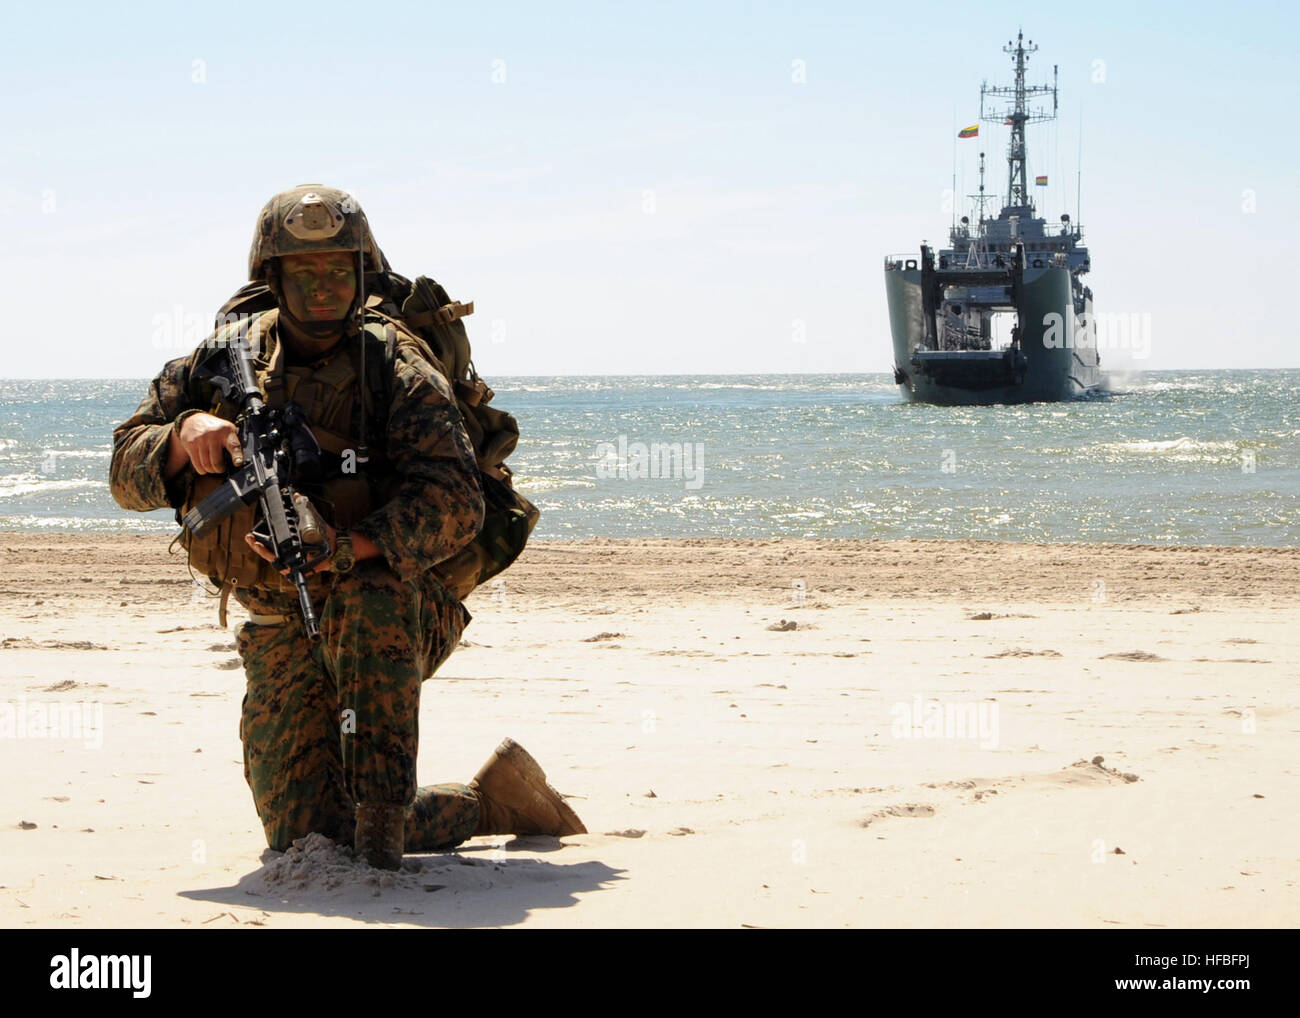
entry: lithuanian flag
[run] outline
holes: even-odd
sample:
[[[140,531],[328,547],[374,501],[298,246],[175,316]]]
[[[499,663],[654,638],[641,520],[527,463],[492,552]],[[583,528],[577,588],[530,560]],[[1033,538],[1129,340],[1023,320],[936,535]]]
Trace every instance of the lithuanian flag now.
[[[1036,177],[1035,182],[1036,186],[1048,186],[1048,175],[1040,175]]]
[[[967,127],[966,127],[959,131],[958,138],[968,138],[978,136],[979,128],[977,124]]]

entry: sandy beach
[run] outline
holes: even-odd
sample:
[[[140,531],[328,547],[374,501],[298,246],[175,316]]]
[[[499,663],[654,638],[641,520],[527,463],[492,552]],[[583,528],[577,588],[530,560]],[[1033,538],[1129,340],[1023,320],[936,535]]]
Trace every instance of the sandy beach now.
[[[93,536],[0,534],[0,876],[0,921],[5,927],[662,926],[713,927],[1295,927],[1300,911],[1296,735],[1300,725],[1300,549],[922,542],[610,540],[534,543],[501,583],[475,592],[465,643],[423,690],[419,781],[467,780],[506,734],[528,747],[592,832],[569,840],[477,838],[452,854],[410,856],[402,873],[380,876],[317,841],[286,855],[268,852],[243,776],[237,723],[244,682],[231,635],[161,536]]]

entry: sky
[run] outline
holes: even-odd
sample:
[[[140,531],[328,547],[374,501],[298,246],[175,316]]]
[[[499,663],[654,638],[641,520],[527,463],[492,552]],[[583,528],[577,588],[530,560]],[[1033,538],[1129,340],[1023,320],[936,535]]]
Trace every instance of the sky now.
[[[1040,47],[1029,62],[1029,82],[1046,84],[1059,67],[1060,119],[1028,130],[1029,174],[1050,176],[1033,194],[1050,222],[1066,211],[1082,223],[1094,266],[1088,278],[1099,312],[1149,316],[1149,354],[1135,369],[1300,367],[1300,346],[1288,307],[1296,198],[1297,8],[1291,5],[1166,3],[1014,4],[772,3],[551,4],[487,3],[21,5],[6,13],[9,47],[0,75],[0,292],[5,298],[3,377],[147,377],[200,341],[219,305],[243,283],[256,213],[274,192],[309,181],[350,189],[397,272],[430,275],[477,309],[466,325],[483,375],[682,374],[888,371],[892,363],[883,275],[884,256],[947,240],[955,161],[959,196],[975,189],[979,151],[988,153],[990,190],[1005,190],[1005,133],[986,123],[978,139],[955,141],[956,130],[978,121],[980,83],[1010,84],[1011,60],[1001,49],[1020,29]]]

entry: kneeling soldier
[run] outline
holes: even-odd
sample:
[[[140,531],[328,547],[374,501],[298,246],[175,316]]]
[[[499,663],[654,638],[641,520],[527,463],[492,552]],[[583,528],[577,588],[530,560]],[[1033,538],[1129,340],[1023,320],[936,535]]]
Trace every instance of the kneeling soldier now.
[[[385,325],[376,318],[360,328],[358,273],[387,269],[359,206],[344,192],[310,184],[274,196],[261,212],[250,254],[249,277],[267,283],[278,306],[245,321],[224,325],[191,355],[168,362],[133,416],[115,430],[110,485],[120,506],[141,512],[171,506],[183,514],[201,501],[243,457],[236,419],[240,409],[223,377],[226,329],[246,329],[258,386],[268,407],[300,407],[321,450],[314,476],[294,479],[323,519],[330,555],[307,576],[320,622],[321,640],[309,641],[299,615],[296,589],[275,571],[273,553],[252,536],[255,507],[243,507],[200,537],[182,534],[193,567],[238,600],[250,614],[236,636],[247,679],[240,729],[247,778],[270,848],[281,851],[312,831],[355,844],[356,853],[376,866],[397,869],[404,851],[443,851],[479,834],[580,834],[586,829],[523,748],[507,738],[470,783],[415,787],[420,686],[451,654],[471,616],[433,570],[476,538],[485,509],[474,454],[449,384],[399,329],[392,358],[386,356]]]

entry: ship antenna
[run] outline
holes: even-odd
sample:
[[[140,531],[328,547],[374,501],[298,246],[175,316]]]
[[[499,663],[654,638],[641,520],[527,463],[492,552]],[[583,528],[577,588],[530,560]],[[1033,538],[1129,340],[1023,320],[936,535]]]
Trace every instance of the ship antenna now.
[[[955,230],[956,220],[956,184],[957,174],[956,170],[957,164],[956,156],[957,152],[956,139],[957,128],[956,130],[955,106],[953,115],[952,142],[952,190],[950,235],[952,230]]]
[[[1081,227],[1082,220],[1081,211],[1081,161],[1083,132],[1082,117],[1082,107],[1080,107],[1079,126],[1079,140],[1077,154],[1077,184],[1076,207],[1076,233]]]
[[[968,251],[967,268],[972,264],[972,252],[974,264],[979,268],[979,241],[985,237],[985,204],[989,199],[985,192],[984,176],[985,172],[985,153],[980,151],[979,185],[978,193],[966,195],[972,200],[975,207],[978,211],[978,224],[975,236],[971,239]]]
[[[1051,152],[1051,179],[1055,181],[1058,171],[1063,175],[1060,159],[1060,134],[1054,122],[1051,132],[1052,147]],[[1055,121],[1058,111],[1058,65],[1053,64],[1053,83],[1052,87],[1053,103],[1053,117]]]
[[[1012,57],[1015,71],[1015,83],[1011,86],[994,87],[983,85],[981,89],[981,114],[984,108],[983,100],[986,95],[1001,97],[1010,100],[1012,105],[1001,114],[994,113],[981,119],[1011,126],[1011,136],[1008,147],[1008,174],[1007,207],[1030,206],[1027,183],[1027,156],[1025,140],[1025,128],[1027,124],[1053,120],[1056,116],[1057,104],[1055,78],[1052,86],[1030,86],[1025,84],[1025,68],[1029,57],[1039,49],[1031,40],[1025,41],[1021,30],[1014,44],[1010,42],[1002,49]],[[1045,97],[1049,92],[1053,95],[1054,105],[1051,114],[1042,109],[1029,110],[1028,101],[1040,96]]]
[[[985,181],[985,153],[980,151],[979,181],[978,192],[974,194],[968,194],[978,212],[978,220],[979,232],[982,236],[986,217],[985,210],[985,204],[991,198],[986,194]]]

